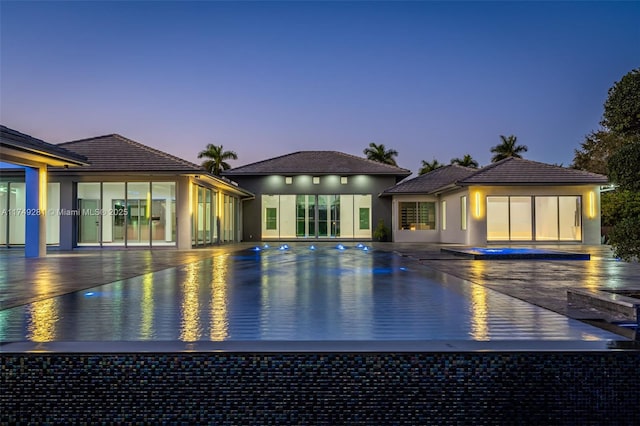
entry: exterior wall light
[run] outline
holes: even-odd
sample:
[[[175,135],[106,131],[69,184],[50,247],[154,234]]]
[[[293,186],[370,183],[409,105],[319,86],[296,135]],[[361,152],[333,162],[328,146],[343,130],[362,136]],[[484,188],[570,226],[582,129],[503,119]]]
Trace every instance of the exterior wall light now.
[[[596,212],[595,203],[595,193],[591,190],[588,195],[588,217],[592,219],[596,216],[595,210]]]

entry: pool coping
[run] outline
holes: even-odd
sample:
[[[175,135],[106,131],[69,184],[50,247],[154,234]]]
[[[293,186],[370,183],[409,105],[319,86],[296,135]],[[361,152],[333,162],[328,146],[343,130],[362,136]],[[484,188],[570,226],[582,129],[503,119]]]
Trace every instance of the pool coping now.
[[[0,343],[0,355],[20,353],[75,353],[98,354],[133,353],[318,353],[431,353],[454,352],[604,352],[620,350],[629,351],[640,351],[640,340],[597,340],[591,341],[569,340],[521,340],[470,341],[450,340],[416,341],[299,341],[221,341],[217,342],[207,341],[186,342],[178,341],[98,341],[6,342]]]
[[[476,260],[590,260],[591,256],[589,253],[575,253],[544,249],[535,249],[539,252],[523,253],[510,253],[506,254],[500,253],[481,253],[477,251],[477,248],[461,247],[459,248],[440,248],[441,252],[447,253]]]

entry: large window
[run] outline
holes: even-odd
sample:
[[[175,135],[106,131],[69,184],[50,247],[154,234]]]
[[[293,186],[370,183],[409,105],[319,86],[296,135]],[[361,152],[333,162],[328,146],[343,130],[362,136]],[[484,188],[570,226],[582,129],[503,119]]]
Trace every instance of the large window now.
[[[399,230],[434,230],[436,221],[435,218],[435,202],[399,202]]]
[[[262,238],[371,238],[371,195],[346,194],[338,195],[310,194],[287,195],[262,195]]]
[[[77,205],[79,210],[78,225],[78,245],[144,245],[175,245],[176,232],[175,182],[96,182],[88,183],[82,182],[77,184]]]
[[[577,196],[488,196],[487,201],[487,240],[492,241],[578,241],[582,239],[581,216],[581,198]]]

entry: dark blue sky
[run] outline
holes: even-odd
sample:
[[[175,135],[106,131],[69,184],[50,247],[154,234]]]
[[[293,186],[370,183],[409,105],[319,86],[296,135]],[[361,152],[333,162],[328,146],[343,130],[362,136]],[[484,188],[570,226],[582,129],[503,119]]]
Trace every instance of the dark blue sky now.
[[[399,151],[398,165],[417,172],[421,160],[448,162],[469,153],[483,165],[490,163],[490,147],[499,143],[499,135],[517,134],[519,142],[530,147],[524,158],[567,165],[586,134],[598,127],[607,90],[625,74],[640,65],[640,2],[138,2],[1,2],[0,115],[5,125],[54,143],[115,132],[194,162],[206,143],[222,144],[240,155],[235,166],[299,150],[330,149],[360,155],[369,142],[382,143]]]

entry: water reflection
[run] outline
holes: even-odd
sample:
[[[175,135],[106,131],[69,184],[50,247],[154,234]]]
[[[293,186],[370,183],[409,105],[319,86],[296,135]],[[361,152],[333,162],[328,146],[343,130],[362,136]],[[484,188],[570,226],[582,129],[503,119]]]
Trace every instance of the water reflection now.
[[[200,324],[198,289],[198,275],[200,271],[200,262],[187,265],[185,269],[186,276],[182,284],[182,292],[181,315],[182,319],[179,339],[183,341],[190,342],[196,341],[200,339],[202,332]]]
[[[29,310],[28,308],[29,318],[27,330],[27,339],[36,342],[49,342],[55,340],[57,334],[56,329],[57,324],[60,318],[57,299],[51,298],[29,304]]]
[[[479,285],[472,285],[471,294],[471,335],[474,340],[489,340],[489,329],[487,320],[488,318],[487,291],[485,288]]]
[[[228,298],[227,294],[228,280],[228,255],[213,258],[211,285],[211,293],[210,310],[211,314],[210,337],[211,341],[217,341],[226,340],[229,334],[228,310]]]
[[[149,340],[153,338],[154,334],[153,326],[154,318],[154,309],[153,274],[149,273],[143,277],[142,288],[142,296],[140,302],[141,319],[140,324],[140,337],[144,340]]]

